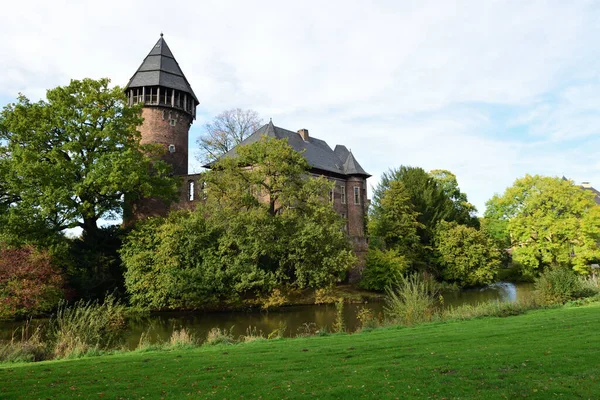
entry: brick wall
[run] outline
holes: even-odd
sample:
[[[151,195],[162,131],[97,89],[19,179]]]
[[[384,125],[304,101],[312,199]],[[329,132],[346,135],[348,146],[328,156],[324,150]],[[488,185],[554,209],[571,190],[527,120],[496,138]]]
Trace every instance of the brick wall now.
[[[142,137],[141,144],[152,143],[164,146],[166,153],[162,158],[173,166],[173,175],[187,175],[188,169],[188,136],[189,128],[192,122],[192,117],[188,114],[182,111],[160,106],[154,107],[147,106],[143,108],[142,115],[144,119],[143,124],[139,127]],[[174,152],[169,151],[169,145],[174,145]]]

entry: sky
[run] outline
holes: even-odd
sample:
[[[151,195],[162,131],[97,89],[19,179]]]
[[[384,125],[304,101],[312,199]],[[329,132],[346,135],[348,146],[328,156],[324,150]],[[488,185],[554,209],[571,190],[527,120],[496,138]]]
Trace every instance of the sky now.
[[[578,183],[585,181],[600,186],[600,1],[336,1],[204,1],[106,0],[102,1],[28,0],[3,4],[0,20],[0,107],[14,101],[19,91],[34,101],[44,97],[47,89],[68,84],[71,79],[110,77],[114,85],[125,86],[162,33],[199,100],[198,115],[190,131],[190,153],[195,155],[203,126],[224,110],[233,108],[254,109],[265,121],[290,130],[309,129],[310,135],[325,140],[331,147],[344,143],[370,175],[369,186],[376,186],[383,171],[405,165],[448,170],[456,174],[461,189],[482,214],[486,201],[526,174],[564,176]],[[191,157],[190,172],[199,172],[200,164]]]

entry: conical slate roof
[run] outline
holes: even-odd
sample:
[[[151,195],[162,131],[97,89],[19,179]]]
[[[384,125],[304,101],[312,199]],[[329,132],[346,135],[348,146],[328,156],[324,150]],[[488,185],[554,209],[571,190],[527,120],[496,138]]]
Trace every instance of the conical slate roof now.
[[[199,102],[190,85],[174,57],[161,33],[161,37],[146,57],[136,72],[132,77],[126,87],[126,89],[138,87],[159,86],[177,90],[190,94],[194,99],[197,105]]]
[[[240,143],[241,146],[259,141],[261,137],[266,136],[278,139],[287,139],[288,144],[295,150],[301,153],[313,169],[330,172],[340,176],[358,175],[368,177],[372,176],[361,167],[352,154],[344,145],[337,145],[334,151],[324,140],[310,136],[307,141],[303,140],[301,136],[296,132],[275,126],[271,120],[269,123],[262,126]],[[227,152],[223,157],[236,157],[236,147]],[[210,169],[210,164],[203,166]]]

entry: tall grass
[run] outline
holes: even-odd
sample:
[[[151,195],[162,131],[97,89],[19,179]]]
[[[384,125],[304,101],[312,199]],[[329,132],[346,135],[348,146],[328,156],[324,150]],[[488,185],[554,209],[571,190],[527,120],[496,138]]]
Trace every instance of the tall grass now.
[[[528,299],[517,302],[509,302],[491,301],[475,304],[476,305],[467,304],[455,307],[450,307],[444,310],[440,315],[440,319],[445,321],[450,320],[463,320],[486,317],[504,317],[518,315],[532,309],[539,308],[539,306],[534,299]]]
[[[217,328],[213,328],[208,332],[207,337],[204,343],[206,345],[214,345],[221,344],[230,345],[238,343],[233,334],[233,325],[229,330]]]
[[[29,362],[45,360],[51,358],[47,344],[44,341],[42,335],[42,328],[39,326],[32,330],[31,323],[29,319],[22,328],[14,331],[10,341],[4,343],[0,343],[0,360],[7,362]],[[20,329],[20,335],[16,334]]]
[[[437,300],[439,293],[439,287],[433,279],[428,279],[419,274],[413,274],[406,277],[402,277],[395,285],[386,287],[386,304],[384,309],[388,317],[394,322],[403,325],[412,325],[424,322],[431,321],[436,311]]]
[[[64,302],[60,303],[56,312],[50,319],[48,336],[50,341],[54,344],[54,355],[59,358],[83,355],[92,350],[108,350],[116,347],[121,343],[126,327],[126,307],[117,301],[114,296],[110,295],[105,298],[104,302],[81,300],[71,305]]]

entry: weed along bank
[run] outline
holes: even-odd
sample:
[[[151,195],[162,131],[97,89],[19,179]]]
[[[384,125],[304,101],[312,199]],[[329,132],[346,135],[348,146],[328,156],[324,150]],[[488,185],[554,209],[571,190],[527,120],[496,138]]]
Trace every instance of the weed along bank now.
[[[125,91],[130,105],[143,103],[142,115],[145,121],[139,128],[142,138],[142,143],[157,144],[165,149],[163,159],[172,166],[174,174],[181,178],[179,200],[169,205],[163,200],[152,198],[141,199],[131,204],[126,217],[130,220],[138,220],[153,216],[164,216],[172,209],[194,209],[198,202],[203,201],[205,181],[202,174],[188,174],[189,148],[189,130],[195,119],[200,102],[162,35],[127,84]],[[335,184],[328,194],[329,200],[336,211],[346,221],[344,229],[359,261],[357,266],[350,271],[349,281],[354,282],[359,280],[367,249],[366,228],[366,217],[369,205],[367,194],[367,179],[371,176],[363,169],[350,150],[343,145],[336,145],[333,150],[325,141],[310,135],[308,129],[290,130],[276,126],[270,121],[240,143],[241,146],[252,144],[265,137],[286,141],[294,150],[301,153],[308,163],[310,176],[323,177]],[[233,148],[221,157],[236,157],[237,151]],[[267,197],[260,200],[268,202]],[[206,164],[207,169],[213,164]]]

